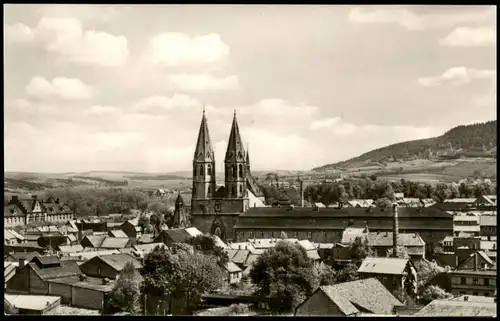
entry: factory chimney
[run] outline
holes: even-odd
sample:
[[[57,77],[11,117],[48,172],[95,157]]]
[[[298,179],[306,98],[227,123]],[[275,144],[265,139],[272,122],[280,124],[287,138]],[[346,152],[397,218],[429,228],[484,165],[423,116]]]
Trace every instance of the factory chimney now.
[[[303,182],[304,181],[300,180],[300,206],[303,207],[304,207],[304,197]]]
[[[398,211],[398,206],[395,202],[393,205],[393,257],[398,257],[398,238],[399,230]]]

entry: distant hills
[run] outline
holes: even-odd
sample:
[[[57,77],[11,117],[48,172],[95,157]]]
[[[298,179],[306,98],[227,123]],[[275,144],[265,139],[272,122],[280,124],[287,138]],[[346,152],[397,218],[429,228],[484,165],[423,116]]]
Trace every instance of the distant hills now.
[[[354,164],[361,165],[359,164],[378,166],[383,167],[386,163],[411,161],[418,159],[451,160],[463,158],[477,157],[496,158],[497,128],[497,120],[470,125],[462,125],[455,127],[438,137],[410,141],[394,144],[367,152],[357,157],[348,160],[319,167],[313,169],[313,171],[339,170],[350,167]]]

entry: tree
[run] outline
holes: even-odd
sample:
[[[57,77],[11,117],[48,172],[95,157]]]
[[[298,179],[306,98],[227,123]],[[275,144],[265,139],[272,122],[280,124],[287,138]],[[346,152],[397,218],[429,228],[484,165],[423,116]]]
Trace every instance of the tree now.
[[[337,276],[335,271],[329,266],[323,263],[321,263],[315,267],[315,273],[318,279],[319,285],[319,286],[328,285],[332,285],[337,283]]]
[[[160,213],[155,213],[150,216],[150,221],[151,225],[153,225],[155,233],[154,232],[155,237],[157,232],[159,235],[161,228],[164,222],[164,215]]]
[[[126,312],[134,314],[140,311],[141,286],[142,278],[139,272],[135,268],[132,263],[128,262],[120,273],[116,282],[109,296],[109,313]]]
[[[144,233],[146,226],[150,224],[150,219],[145,215],[141,215],[138,220],[138,224],[141,228],[141,231]]]
[[[269,249],[259,256],[252,268],[250,272],[250,277],[252,282],[256,288],[256,295],[271,298],[270,307],[273,312],[283,313],[291,311],[317,288],[318,282],[315,276],[313,264],[308,257],[304,248],[286,241],[279,241],[275,247]]]
[[[406,247],[399,245],[397,247],[397,257],[403,259],[409,259],[410,257],[409,255]],[[387,251],[387,257],[393,257],[393,248],[392,248]]]
[[[198,235],[192,239],[191,243],[195,251],[199,251],[207,255],[212,255],[216,257],[221,265],[224,266],[229,262],[229,258],[227,252],[216,244],[214,237],[206,235]]]
[[[288,237],[288,235],[283,231],[281,231],[280,236],[281,239],[287,239]]]
[[[437,263],[423,259],[415,262],[415,267],[417,271],[417,275],[419,286],[419,288],[425,285],[433,278],[437,275],[444,272],[446,270],[445,269],[437,264]]]
[[[355,264],[351,263],[349,263],[341,270],[337,271],[336,276],[336,281],[339,283],[354,281],[359,279],[359,275],[357,271],[359,267]]]
[[[452,297],[452,295],[444,290],[438,286],[434,285],[430,285],[423,290],[421,300],[422,298],[422,303],[427,304],[437,299],[444,299]]]
[[[357,265],[358,265],[368,256],[372,256],[373,252],[366,237],[362,237],[364,238],[357,236],[350,246],[351,260],[352,258]]]

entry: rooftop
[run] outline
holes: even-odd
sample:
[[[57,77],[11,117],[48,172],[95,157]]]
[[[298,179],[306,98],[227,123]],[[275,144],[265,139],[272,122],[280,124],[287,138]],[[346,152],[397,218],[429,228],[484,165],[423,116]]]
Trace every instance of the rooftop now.
[[[384,274],[399,275],[404,274],[404,271],[409,261],[408,259],[392,258],[372,257],[368,257],[363,260],[358,270],[358,273],[367,273]]]
[[[370,232],[368,235],[368,241],[371,246],[393,246],[393,232]],[[418,233],[398,233],[398,244],[404,246],[425,246],[425,243]]]
[[[11,304],[14,308],[19,309],[33,310],[40,311],[44,310],[48,306],[55,303],[61,299],[59,296],[52,296],[30,295],[13,295],[4,293],[4,299]]]
[[[117,238],[128,238],[128,237],[123,230],[112,230],[109,232],[110,236]]]
[[[99,255],[98,257],[103,261],[112,267],[117,271],[121,271],[125,266],[129,262],[133,264],[135,268],[139,268],[142,266],[138,260],[127,254],[112,254],[110,255]]]
[[[492,303],[468,301],[444,300],[435,300],[413,315],[416,316],[451,316],[449,317],[458,316],[490,316],[488,317],[496,316],[497,308],[496,303]]]
[[[72,285],[70,286],[77,287],[91,289],[104,292],[111,292],[115,282],[111,281],[107,284],[102,284],[103,282],[101,278],[97,278],[91,277],[86,276],[85,280],[81,281],[80,276],[70,276],[66,277],[56,278],[48,281],[52,283]]]

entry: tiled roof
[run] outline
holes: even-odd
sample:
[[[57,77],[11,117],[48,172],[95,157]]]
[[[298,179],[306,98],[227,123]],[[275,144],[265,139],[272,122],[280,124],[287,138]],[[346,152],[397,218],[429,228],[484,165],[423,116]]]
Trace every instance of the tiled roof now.
[[[96,250],[91,251],[87,251],[76,253],[69,253],[70,258],[71,257],[75,257],[81,260],[88,260],[100,255],[102,255],[121,254],[118,250],[114,249],[115,250],[111,250],[95,251]]]
[[[58,296],[52,296],[30,295],[20,295],[4,294],[4,299],[12,306],[17,309],[23,309],[41,311],[45,309],[49,306],[62,299]]]
[[[250,172],[246,172],[247,184],[251,192],[257,197],[263,197],[264,195],[256,180],[251,174]]]
[[[38,261],[43,265],[59,265],[60,263],[60,261],[58,257],[56,256],[36,256],[36,258],[34,258],[30,261],[33,262]]]
[[[100,247],[106,237],[106,235],[88,235],[84,237],[91,243],[94,248],[96,248]]]
[[[84,248],[83,247],[82,245],[78,244],[74,245],[61,245],[58,247],[59,251],[63,253],[64,254],[69,253],[73,253],[82,252]]]
[[[442,203],[471,203],[471,204],[475,202],[476,200],[476,198],[456,198],[452,199],[447,199]]]
[[[117,238],[128,238],[128,237],[125,233],[124,231],[120,230],[111,230],[113,231],[109,231],[110,236]]]
[[[369,278],[355,281],[342,283],[328,286],[321,286],[319,290],[323,291],[331,301],[335,303],[345,315],[350,315],[362,312],[357,308],[359,307],[374,314],[382,314],[387,315],[392,313],[394,306],[402,306],[403,304],[398,300],[375,278]]]
[[[248,256],[249,256],[250,252],[249,250],[238,250],[238,252],[232,257],[231,261],[237,264],[239,264],[243,265],[246,261]]]
[[[253,263],[257,260],[260,255],[258,254],[256,254],[250,253],[247,258],[243,265],[245,266],[249,266],[253,265]]]
[[[482,215],[480,218],[480,225],[483,226],[495,226],[496,228],[497,224],[496,219],[497,219],[496,215]]]
[[[497,312],[497,307],[496,303],[472,302],[459,301],[451,300],[434,300],[422,309],[412,316],[443,316],[447,317],[462,316],[490,316],[488,317],[496,316]]]
[[[145,253],[145,254],[150,252],[153,251],[156,246],[166,247],[167,246],[163,243],[149,243],[147,244],[139,244],[134,246],[133,248],[138,251]]]
[[[99,255],[98,257],[103,261],[112,267],[117,271],[121,271],[125,266],[129,262],[133,264],[135,268],[140,268],[141,266],[140,262],[138,261],[134,258],[129,255],[125,254],[115,254],[111,255]],[[87,262],[85,263],[89,263],[91,262]]]
[[[367,257],[363,261],[358,269],[358,273],[367,273],[384,274],[399,275],[403,274],[409,260],[408,259],[392,258]]]
[[[40,269],[35,263],[29,263],[29,266],[44,280],[62,277],[64,277],[82,274],[80,269],[77,263],[73,261],[60,261],[60,266]]]
[[[365,228],[347,227],[345,229],[342,234],[342,238],[341,243],[345,244],[349,244],[353,243],[357,236],[358,237],[363,237],[363,235],[366,235],[365,230]]]
[[[4,217],[8,217],[19,216],[24,217],[25,215],[22,208],[20,207],[16,204],[8,204],[4,206]]]
[[[13,260],[17,262],[22,259],[26,261],[31,261],[35,256],[39,256],[41,255],[37,252],[14,252],[7,255],[7,257],[9,257],[13,259]]]
[[[4,283],[6,283],[15,275],[16,271],[17,268],[19,264],[16,262],[5,262],[4,260]]]
[[[202,235],[204,234],[195,227],[189,227],[191,228],[186,228],[185,231],[190,235],[193,237],[200,236],[198,235]]]
[[[116,248],[117,249],[124,248],[128,247],[128,246],[130,242],[130,238],[107,237],[106,237],[103,241],[101,245],[98,247],[103,248],[112,249]]]
[[[76,242],[78,241],[76,240],[78,240],[76,236],[72,234],[70,234],[66,235],[67,238],[71,243]]]
[[[310,259],[315,260],[319,260],[322,258],[319,255],[317,250],[309,250],[308,252],[307,250],[307,255]]]
[[[316,250],[316,247],[308,240],[301,240],[296,242],[296,244],[298,244],[302,246],[306,251]]]
[[[368,235],[368,241],[371,246],[393,246],[393,232],[369,232]],[[425,243],[418,233],[398,233],[398,244],[402,246],[425,246]]]
[[[226,264],[225,269],[230,273],[239,272],[243,271],[237,265],[230,261]]]
[[[87,276],[85,280],[82,281],[79,276],[67,276],[69,277],[64,277],[52,279],[48,282],[52,283],[72,285],[70,286],[75,287],[90,289],[99,291],[104,292],[110,292],[114,286],[115,282],[111,281],[107,284],[102,284],[102,278],[96,278]]]
[[[164,233],[168,235],[174,243],[184,243],[188,240],[192,238],[192,235],[185,230],[187,229],[179,228],[181,229],[176,229],[164,230],[160,233]]]
[[[63,234],[76,233],[78,232],[78,229],[76,229],[73,227],[69,225],[64,225],[60,227],[59,227],[58,231]]]
[[[228,258],[231,260],[238,251],[239,250],[233,249],[227,249],[225,250],[228,255]]]
[[[142,234],[138,237],[137,242],[140,243],[146,244],[149,243],[153,243],[154,241],[154,234]]]

